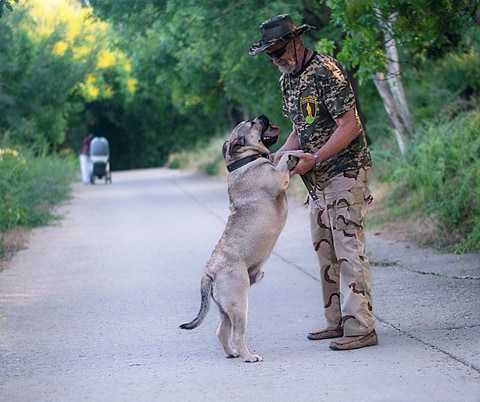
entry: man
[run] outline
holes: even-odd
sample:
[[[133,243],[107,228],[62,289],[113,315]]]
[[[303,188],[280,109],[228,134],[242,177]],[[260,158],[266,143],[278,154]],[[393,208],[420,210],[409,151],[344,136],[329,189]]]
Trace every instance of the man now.
[[[93,138],[93,134],[89,134],[83,138],[79,156],[82,181],[85,184],[89,184],[90,182],[91,165],[89,152],[90,148],[90,143]]]
[[[307,334],[310,340],[337,338],[329,344],[332,350],[349,350],[377,344],[375,321],[372,311],[369,265],[365,254],[363,224],[368,206],[372,199],[368,189],[368,169],[371,165],[371,159],[356,108],[354,95],[349,82],[338,62],[332,57],[316,53],[304,47],[301,35],[312,27],[307,25],[295,26],[288,15],[278,15],[261,24],[262,39],[251,46],[249,54],[254,55],[265,52],[282,73],[280,80],[283,99],[283,113],[293,122],[293,129],[282,147],[276,153],[277,158],[283,151],[298,150],[299,162],[292,174],[300,174],[309,192],[311,237],[319,261],[327,327]]]

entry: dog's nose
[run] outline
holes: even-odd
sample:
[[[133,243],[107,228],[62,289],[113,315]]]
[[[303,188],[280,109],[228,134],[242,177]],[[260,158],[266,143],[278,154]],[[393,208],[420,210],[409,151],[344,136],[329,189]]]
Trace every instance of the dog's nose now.
[[[270,125],[268,117],[264,115],[262,115],[256,118],[261,122],[261,123],[263,127],[263,130],[266,130],[269,126]]]

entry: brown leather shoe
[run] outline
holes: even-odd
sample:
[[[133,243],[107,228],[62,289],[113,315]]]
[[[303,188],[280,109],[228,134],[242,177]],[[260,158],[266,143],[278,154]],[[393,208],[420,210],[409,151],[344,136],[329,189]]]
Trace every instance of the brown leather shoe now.
[[[361,348],[378,344],[378,339],[375,330],[374,330],[368,334],[359,336],[346,336],[339,339],[330,343],[329,347],[333,350],[348,350]]]
[[[338,338],[343,336],[343,328],[339,327],[339,328],[321,330],[314,332],[310,332],[306,337],[310,340],[321,340],[325,339]]]

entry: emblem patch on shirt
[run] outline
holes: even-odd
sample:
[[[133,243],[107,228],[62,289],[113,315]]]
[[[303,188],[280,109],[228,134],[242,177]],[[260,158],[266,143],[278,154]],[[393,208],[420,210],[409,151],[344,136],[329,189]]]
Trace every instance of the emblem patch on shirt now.
[[[311,96],[305,96],[300,98],[300,105],[302,113],[304,119],[307,124],[312,124],[314,121],[317,114],[318,108],[318,100],[317,96],[309,95]]]

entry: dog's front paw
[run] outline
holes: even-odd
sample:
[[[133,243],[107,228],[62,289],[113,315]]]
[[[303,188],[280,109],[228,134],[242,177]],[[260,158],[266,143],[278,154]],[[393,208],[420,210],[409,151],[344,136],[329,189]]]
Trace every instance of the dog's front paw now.
[[[262,362],[263,360],[262,356],[254,354],[247,355],[249,356],[244,357],[244,362],[251,363]]]
[[[239,353],[233,352],[232,353],[226,354],[225,358],[226,357],[228,359],[238,358],[240,355]]]
[[[293,155],[290,154],[289,156],[288,154],[287,167],[289,171],[293,170],[298,163],[299,162],[299,158],[297,156]]]

